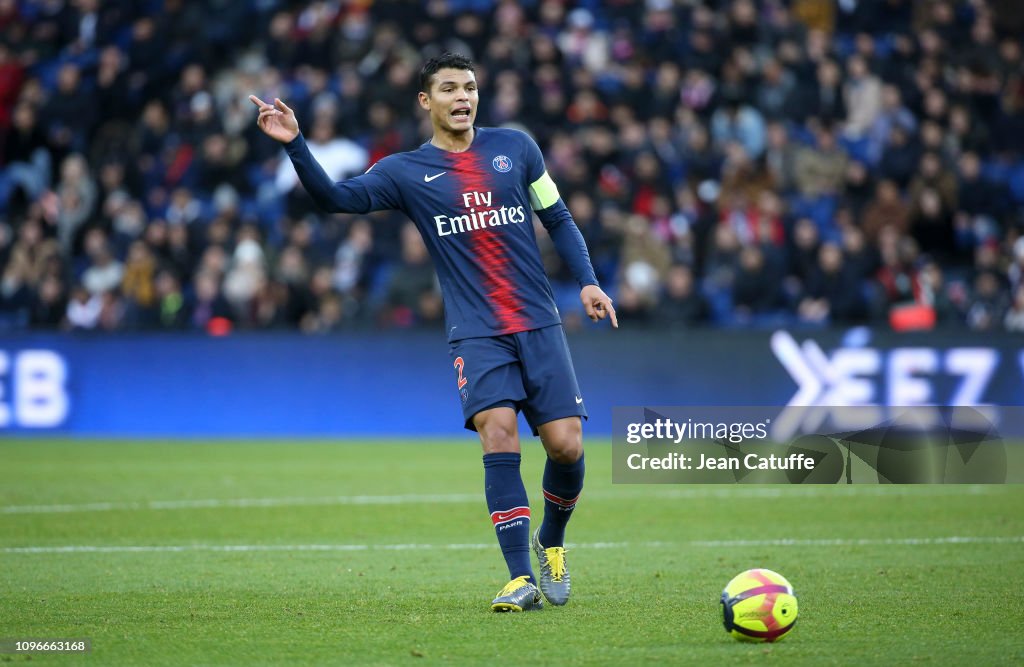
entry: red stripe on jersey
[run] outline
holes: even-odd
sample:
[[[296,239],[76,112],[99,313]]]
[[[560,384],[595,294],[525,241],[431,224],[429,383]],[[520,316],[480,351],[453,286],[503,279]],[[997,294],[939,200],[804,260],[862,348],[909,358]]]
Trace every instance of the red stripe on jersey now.
[[[506,244],[499,229],[486,228],[475,230],[470,234],[470,246],[477,259],[481,273],[481,283],[489,299],[501,333],[511,333],[525,330],[530,327],[524,314],[525,306],[520,300],[516,286],[510,278],[511,261]],[[466,208],[462,199],[463,193],[492,191],[491,179],[480,158],[471,150],[463,152],[450,154],[454,168],[454,174],[460,187],[457,204],[461,208]],[[492,202],[491,209],[500,208],[500,203]],[[519,224],[533,224],[530,218]]]
[[[529,507],[521,506],[506,510],[500,510],[491,513],[492,524],[496,525],[516,519],[525,518],[530,519],[530,511]]]
[[[508,276],[509,259],[506,246],[497,230],[483,229],[475,232],[472,239],[473,249],[481,264],[483,283],[493,306],[495,315],[499,322],[501,331],[509,333],[523,330],[529,327],[523,314],[524,306],[519,300],[515,286]]]
[[[553,494],[543,489],[543,494],[546,500],[550,501],[563,507],[570,507],[575,505],[578,500],[579,495],[571,499],[564,499]]]

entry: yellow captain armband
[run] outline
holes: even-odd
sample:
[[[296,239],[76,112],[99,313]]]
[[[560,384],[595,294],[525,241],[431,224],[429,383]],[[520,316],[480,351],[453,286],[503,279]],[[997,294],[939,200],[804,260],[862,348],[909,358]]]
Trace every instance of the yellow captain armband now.
[[[546,170],[542,176],[531,184],[529,188],[529,194],[532,208],[537,211],[543,210],[555,204],[560,198],[556,185]]]

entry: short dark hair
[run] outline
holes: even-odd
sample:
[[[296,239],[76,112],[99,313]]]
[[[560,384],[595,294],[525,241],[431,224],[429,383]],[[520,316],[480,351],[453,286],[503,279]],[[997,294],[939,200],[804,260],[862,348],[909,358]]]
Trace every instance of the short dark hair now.
[[[471,59],[461,54],[451,52],[447,52],[439,56],[429,59],[423,66],[420,73],[420,87],[423,92],[429,92],[433,77],[439,70],[448,68],[452,69],[473,71],[475,74],[475,67]]]

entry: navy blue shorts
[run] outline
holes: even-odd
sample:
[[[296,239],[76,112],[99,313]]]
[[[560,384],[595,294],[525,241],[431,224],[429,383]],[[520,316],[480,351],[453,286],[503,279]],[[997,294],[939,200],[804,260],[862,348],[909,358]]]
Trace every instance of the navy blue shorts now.
[[[475,431],[472,419],[478,412],[495,407],[510,407],[523,413],[535,436],[540,425],[557,419],[574,416],[587,417],[563,328],[560,324],[539,329],[492,337],[463,339],[451,343],[450,351],[467,429]]]

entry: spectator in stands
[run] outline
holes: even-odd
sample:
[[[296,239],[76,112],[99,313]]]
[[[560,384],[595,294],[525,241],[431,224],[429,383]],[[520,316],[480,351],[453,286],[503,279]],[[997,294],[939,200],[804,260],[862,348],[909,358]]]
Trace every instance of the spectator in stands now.
[[[733,304],[736,315],[742,320],[748,320],[755,316],[768,314],[776,310],[780,305],[781,299],[779,279],[773,267],[767,262],[764,253],[758,245],[748,245],[742,248],[739,259],[739,265],[733,286]]]
[[[766,61],[762,67],[762,79],[757,91],[757,106],[769,121],[779,121],[795,115],[796,95],[796,82],[792,73],[782,65],[779,60],[772,58]]]
[[[307,333],[328,333],[342,330],[353,325],[358,315],[354,302],[345,298],[331,287],[331,270],[327,267],[321,267],[314,272],[310,284],[310,289],[315,307],[304,316],[301,322],[301,330]]]
[[[1018,286],[1014,292],[1012,304],[1008,309],[1004,318],[1004,325],[1006,330],[1019,333],[1024,332],[1024,286]]]
[[[46,144],[46,136],[39,123],[37,111],[28,102],[21,102],[14,107],[11,126],[7,128],[0,127],[0,162],[3,166],[0,176],[0,212],[10,206],[12,197],[20,191],[23,197],[20,208],[26,207],[29,202],[39,199],[50,185],[51,156]]]
[[[844,181],[848,158],[846,153],[837,142],[835,131],[831,126],[823,124],[816,132],[816,145],[803,148],[796,156],[795,177],[797,188],[801,195],[810,198],[815,198],[825,195],[838,195]]]
[[[103,301],[101,295],[91,294],[83,285],[77,285],[72,291],[67,308],[66,318],[69,328],[73,330],[92,330],[98,326],[103,305]]]
[[[231,265],[224,278],[223,288],[225,297],[232,306],[238,322],[246,326],[252,326],[254,318],[252,310],[253,302],[257,294],[263,287],[267,280],[264,252],[259,243],[251,232],[242,234],[233,254]]]
[[[704,271],[705,278],[703,287],[712,303],[710,304],[717,318],[727,315],[724,311],[731,308],[732,292],[739,269],[739,258],[741,247],[737,234],[731,226],[718,225],[711,236],[710,245]]]
[[[875,277],[876,287],[872,308],[877,319],[887,319],[891,307],[920,302],[920,284],[916,262],[919,254],[916,243],[911,237],[901,236],[893,227],[885,227],[881,232],[878,243],[880,251],[880,267]]]
[[[840,202],[856,219],[860,219],[862,212],[873,197],[874,182],[868,166],[860,160],[853,160],[848,162]]]
[[[919,273],[919,283],[920,287],[919,298],[920,303],[929,307],[934,312],[937,325],[946,327],[955,326],[962,323],[962,314],[958,309],[950,295],[945,275],[939,263],[933,260],[928,260],[922,266]]]
[[[867,148],[867,156],[872,164],[878,164],[881,159],[889,137],[894,127],[902,127],[908,132],[914,132],[917,127],[917,118],[906,106],[903,101],[902,94],[898,86],[892,83],[881,86],[881,108],[868,129],[867,134],[868,143]]]
[[[76,153],[65,158],[61,165],[61,177],[56,188],[58,198],[57,235],[64,253],[72,253],[76,246],[75,242],[85,224],[92,217],[97,203],[98,191],[96,184],[92,177],[85,156]]]
[[[124,266],[114,255],[106,234],[99,228],[91,228],[84,238],[84,250],[89,262],[81,276],[81,281],[83,285],[91,294],[100,295],[118,290],[121,286],[124,275]]]
[[[784,195],[790,195],[794,191],[796,183],[796,162],[798,149],[791,141],[786,126],[780,122],[772,122],[767,126],[765,162],[768,173],[777,190]]]
[[[816,119],[821,122],[829,124],[840,122],[847,117],[842,88],[842,72],[837,63],[830,59],[824,59],[818,63],[813,88],[802,95],[805,102],[802,106],[805,110],[802,120]]]
[[[218,320],[222,331],[234,318],[230,306],[221,293],[218,274],[207,271],[201,271],[194,276],[195,294],[189,309],[190,315],[188,324],[191,328],[203,331],[211,331],[218,328]]]
[[[656,237],[646,217],[640,215],[632,215],[627,218],[620,262],[620,271],[619,282],[630,286],[637,294],[641,301],[653,302],[660,288],[663,278],[671,263],[671,253],[668,247]]]
[[[956,242],[953,221],[953,212],[946,206],[939,191],[932,187],[925,186],[917,191],[916,197],[911,203],[910,232],[923,252],[947,259],[954,256],[956,249]]]
[[[33,294],[47,274],[52,261],[60,257],[60,250],[56,242],[46,236],[41,221],[29,217],[22,224],[18,232],[17,238],[11,247],[4,276],[8,284],[8,290],[13,283],[23,287]]]
[[[847,270],[841,248],[834,243],[827,243],[820,246],[817,265],[810,275],[806,285],[804,295],[798,306],[798,313],[801,319],[810,323],[838,323],[847,324],[863,320],[865,314],[860,292],[852,274]]]
[[[908,194],[911,201],[916,201],[924,190],[932,190],[937,194],[944,209],[950,211],[955,211],[957,207],[958,186],[955,174],[945,167],[940,156],[934,152],[927,152],[922,155],[916,177],[911,182],[908,189]]]
[[[12,48],[8,40],[0,40],[0,133],[11,125],[11,110],[16,106],[19,93],[26,76],[25,65]],[[17,23],[17,18],[9,14],[10,18],[4,20],[4,25],[0,26],[6,29],[12,27],[6,23]],[[18,7],[13,7],[10,13],[16,15]]]
[[[972,248],[975,244],[991,240],[998,234],[999,220],[1007,211],[1010,200],[1010,194],[1005,187],[993,182],[982,175],[980,158],[976,153],[969,151],[963,153],[958,162],[958,182],[956,196],[957,209],[954,217],[958,247]]]
[[[56,330],[64,324],[67,307],[67,296],[63,281],[59,276],[50,274],[43,278],[36,293],[32,308],[30,324],[34,328],[45,330]]]
[[[713,141],[721,151],[731,142],[738,142],[752,159],[758,159],[764,151],[766,143],[766,130],[764,118],[759,110],[745,103],[739,97],[732,97],[724,100],[723,106],[712,115],[711,130]]]
[[[59,69],[56,89],[42,109],[43,126],[47,129],[49,147],[55,157],[60,159],[72,152],[86,152],[89,148],[88,141],[97,118],[97,108],[82,82],[81,68],[73,62],[66,62]]]
[[[155,288],[158,312],[158,323],[161,328],[167,330],[179,330],[186,327],[189,315],[179,279],[172,269],[162,268],[155,277]]]
[[[877,269],[878,260],[876,250],[873,246],[868,245],[866,236],[860,227],[853,225],[847,225],[842,228],[841,239],[841,246],[844,264],[852,279],[853,285],[860,286],[865,284]]]
[[[684,264],[674,264],[668,271],[663,295],[658,304],[655,321],[670,327],[696,326],[706,323],[709,317],[709,308],[705,300],[698,290],[691,267]]]
[[[401,230],[401,258],[388,284],[386,301],[390,309],[388,317],[392,324],[399,327],[408,327],[426,323],[434,323],[442,313],[439,288],[436,283],[436,279],[425,244],[413,223],[409,222]]]
[[[818,255],[821,239],[817,225],[810,219],[806,217],[801,217],[794,223],[787,253],[788,260],[784,272],[786,276],[785,283],[785,291],[789,298],[794,299],[802,295],[808,280],[818,261]]]
[[[978,273],[973,280],[971,302],[966,317],[968,327],[975,331],[992,331],[1003,325],[1010,307],[1010,301],[1001,278],[995,271],[985,270]]]
[[[902,200],[898,186],[894,181],[886,179],[878,182],[876,186],[874,198],[870,201],[863,212],[861,225],[870,243],[877,243],[879,235],[884,228],[890,227],[900,234],[906,233],[910,227],[910,207]]]
[[[154,280],[158,266],[149,247],[144,241],[138,240],[131,244],[125,264],[121,287],[121,292],[125,301],[125,321],[128,326],[135,328],[152,328],[156,323],[154,308],[156,300],[156,293]]]
[[[881,114],[883,106],[882,81],[871,72],[865,59],[859,55],[853,55],[846,62],[847,76],[843,89],[843,96],[847,114],[843,131],[845,136],[851,139],[858,140],[865,138]]]
[[[893,181],[901,188],[905,187],[913,177],[915,168],[919,164],[920,156],[920,147],[915,135],[909,130],[898,124],[890,129],[888,140],[877,168],[882,177]]]

